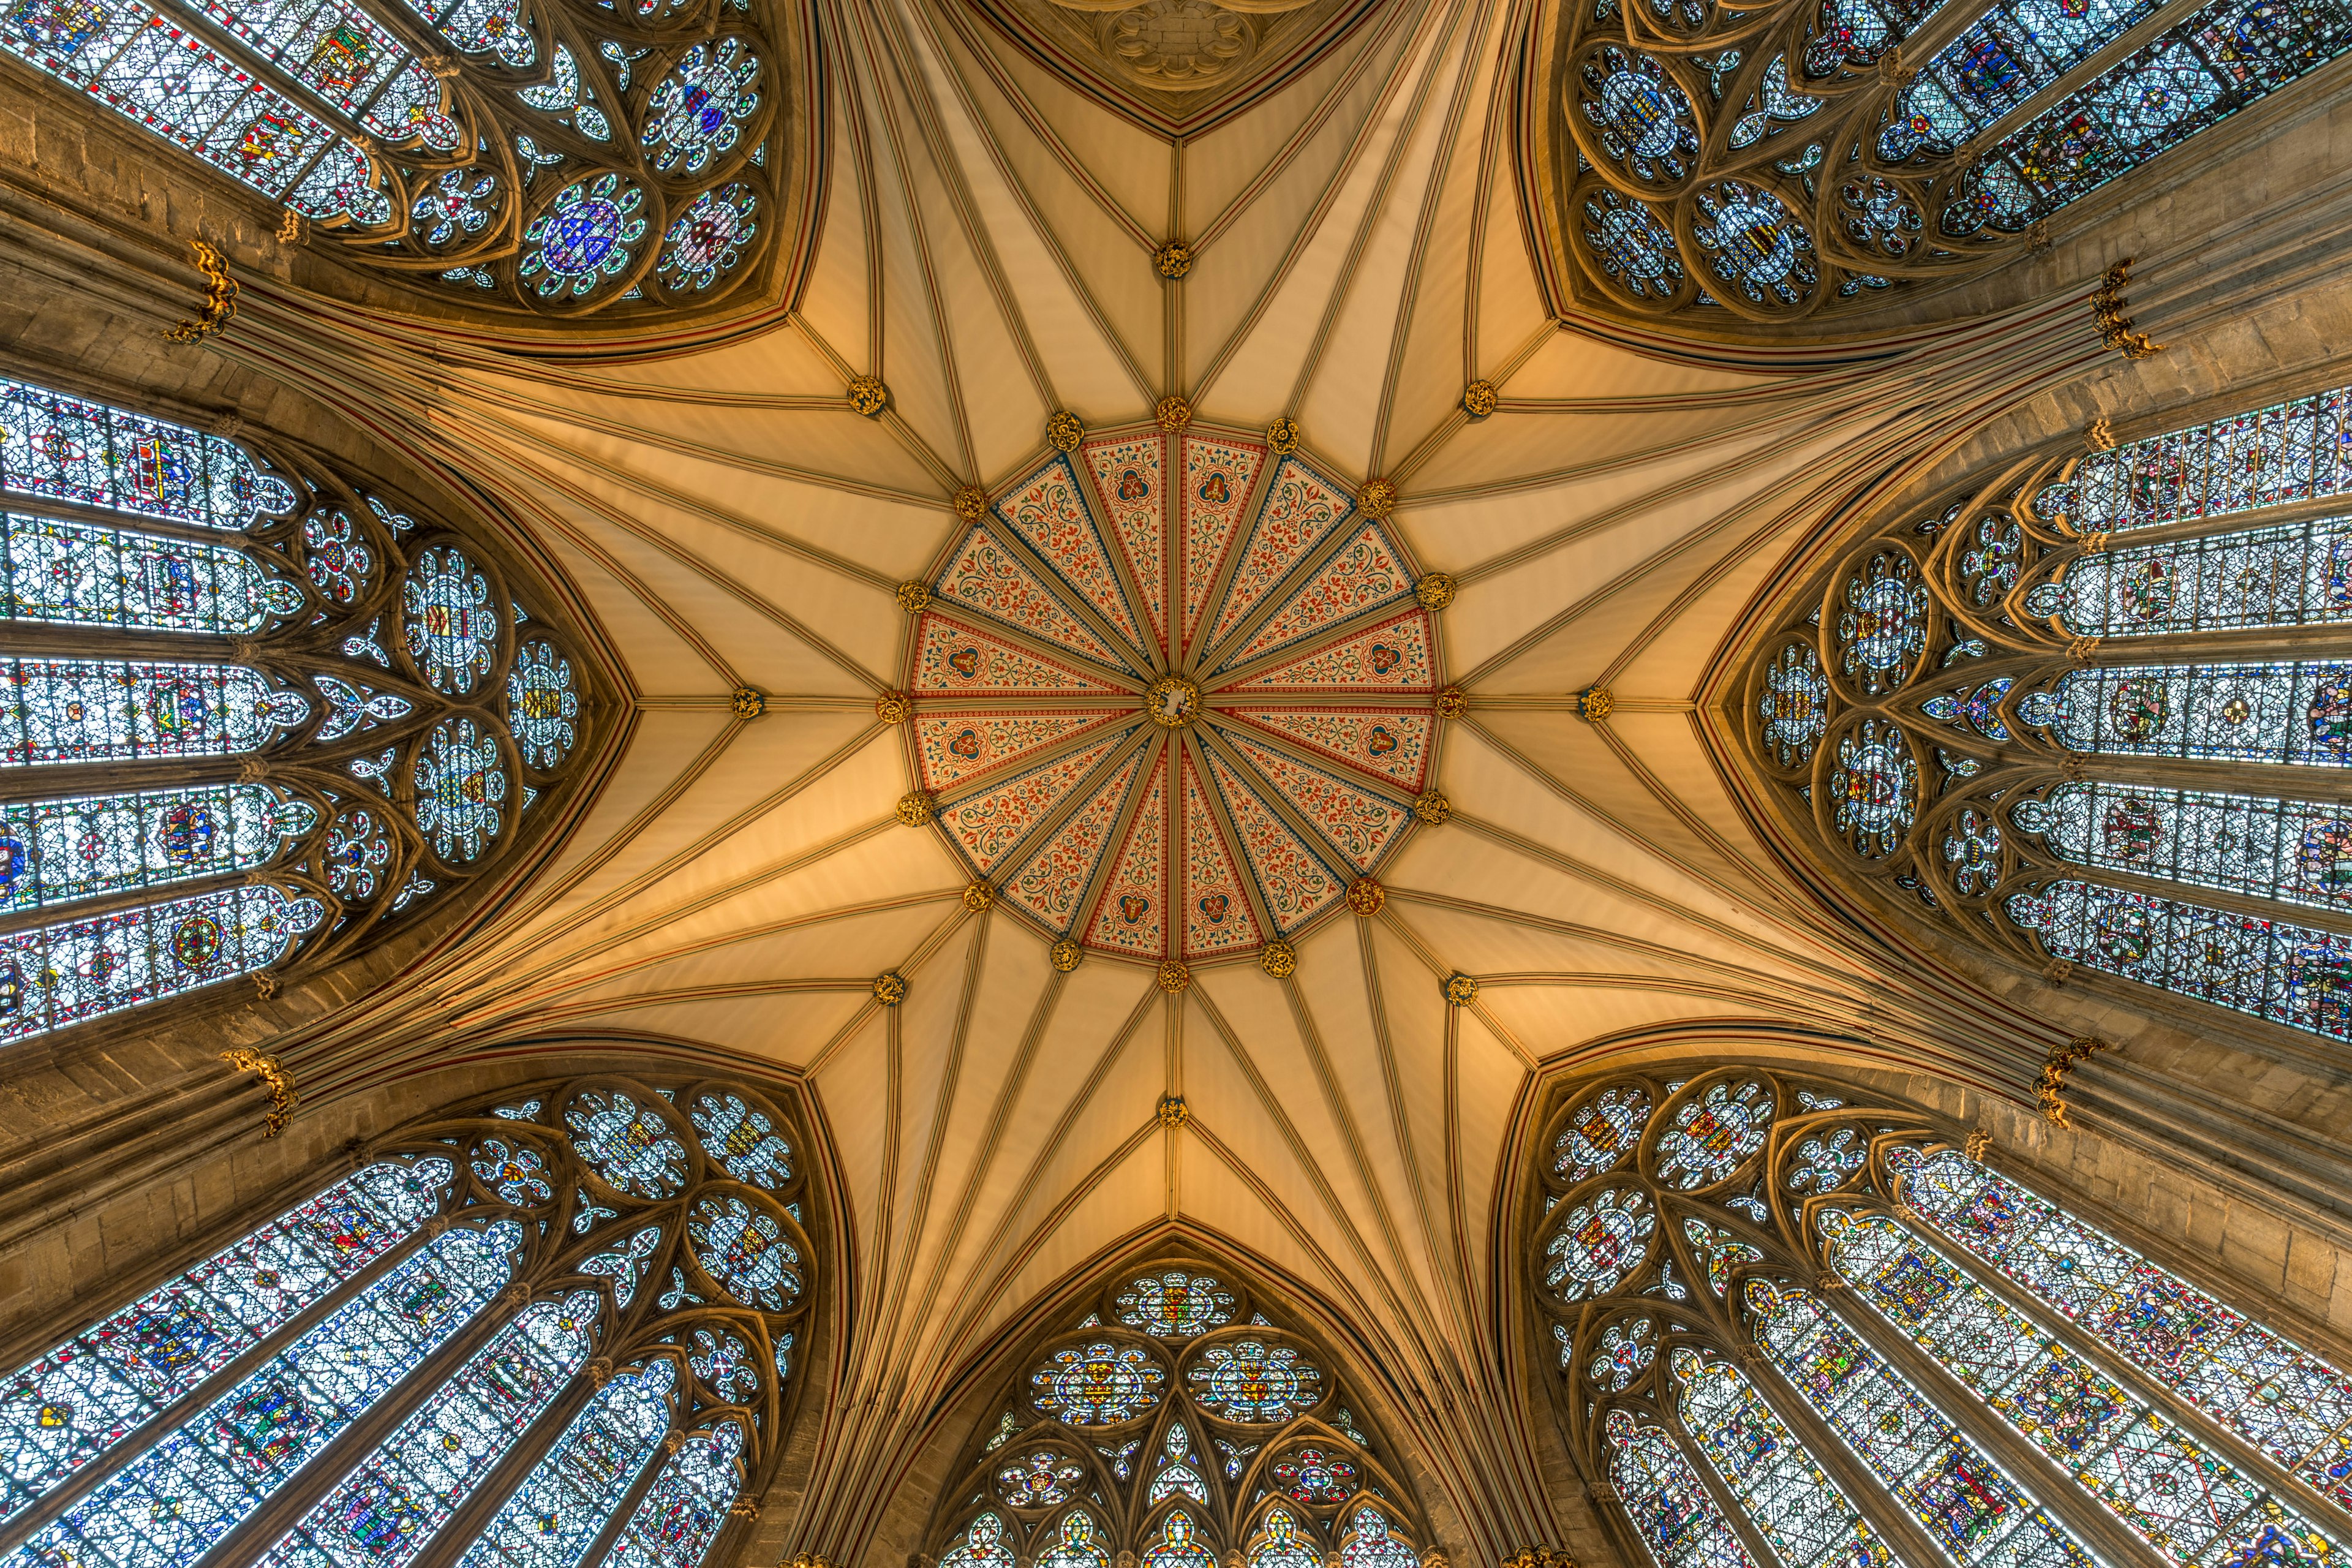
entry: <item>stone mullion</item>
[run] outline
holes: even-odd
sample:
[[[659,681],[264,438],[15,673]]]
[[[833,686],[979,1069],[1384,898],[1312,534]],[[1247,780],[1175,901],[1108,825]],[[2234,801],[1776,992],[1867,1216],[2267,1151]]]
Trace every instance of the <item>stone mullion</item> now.
[[[2092,553],[2084,542],[2095,537],[2105,551],[2120,551],[2146,544],[2167,543],[2352,514],[2352,489],[2130,528],[2075,532],[2074,545],[2053,548],[2033,564],[2036,575],[2047,571],[2053,557],[2065,551],[2069,561]]]
[[[600,1388],[593,1378],[575,1372],[556,1399],[530,1423],[412,1563],[409,1568],[450,1568],[488,1526]]]
[[[125,910],[203,896],[248,884],[251,879],[268,875],[274,863],[265,862],[247,870],[220,873],[183,881],[127,888],[108,893],[74,898],[0,915],[0,940],[57,923],[92,921]]]
[[[211,1553],[223,1563],[255,1563],[283,1535],[301,1521],[357,1462],[373,1452],[464,1366],[469,1359],[529,1306],[532,1297],[518,1295],[519,1279],[511,1281],[484,1303],[472,1321],[394,1383],[374,1405],[308,1459],[258,1508],[213,1543]]]
[[[587,1552],[577,1560],[583,1564],[602,1564],[610,1556],[620,1535],[666,1468],[681,1442],[680,1417],[688,1398],[686,1368],[679,1368],[679,1390],[671,1409],[668,1433],[600,1527]],[[707,1561],[722,1563],[725,1559],[714,1552],[706,1554]]]
[[[1989,149],[2135,52],[2152,38],[2198,10],[2204,0],[2168,0],[2150,15],[2112,40],[1968,139],[1969,144],[1979,150]]]
[[[403,1240],[200,1383],[128,1431],[110,1453],[101,1456],[0,1528],[0,1558],[5,1557],[139,1457],[197,1409],[213,1401],[313,1328],[414,1257],[425,1245],[446,1231],[429,1218]]]
[[[1346,504],[1343,513],[1325,538],[1283,572],[1225,637],[1207,645],[1192,665],[1203,674],[1217,668],[1223,658],[1242,647],[1273,617],[1286,600],[1281,590],[1304,584],[1351,542],[1370,520],[1362,516],[1352,504]],[[1357,616],[1349,616],[1288,644],[1289,657],[1297,658],[1299,642],[1318,646],[1333,630]],[[1409,595],[1381,608],[1394,610],[1411,602]],[[1357,616],[1370,619],[1380,612],[1369,609],[1357,612]],[[1211,604],[1219,606],[1224,602],[1222,595]],[[1253,664],[1277,657],[1272,652]],[[1246,679],[1240,669],[1231,679]],[[1239,552],[1231,565],[1239,568]]]
[[[2053,749],[2047,755],[2005,753],[2001,759],[2045,768],[2058,765],[2103,782],[2252,795],[2282,799],[2310,799],[2324,803],[2352,803],[2352,769],[2289,762],[2229,761],[2097,752],[2067,752]]]
[[[1915,1210],[1910,1216],[1898,1212],[1891,1216],[1921,1239],[1937,1243],[1962,1271],[2056,1342],[2106,1376],[2122,1384],[2206,1447],[2219,1449],[2233,1467],[2318,1520],[2344,1513],[2344,1505],[2322,1494],[2251,1441],[2158,1380],[2142,1374],[2131,1358],[2081,1329],[2078,1324],[1940,1232],[1942,1228]]]
[[[980,525],[998,545],[1013,554],[1051,595],[1109,648],[1139,658],[1146,670],[1157,670],[1160,661],[1147,649],[1136,646],[1089,602],[1082,591],[1066,580],[1000,513],[993,513]],[[1116,546],[1097,527],[1097,539],[1108,556],[1116,552]],[[1113,580],[1122,594],[1127,592],[1125,579],[1114,569]],[[1140,605],[1131,602],[1126,606],[1131,617],[1140,616]],[[1137,625],[1138,637],[1145,637],[1146,616]],[[1093,515],[1081,500],[1080,506],[1093,522]],[[1066,658],[1072,657],[1067,649],[1055,657]]]
[[[2064,879],[2087,881],[2137,894],[2197,904],[2269,921],[2285,921],[2352,939],[2352,912],[2309,905],[2270,895],[2235,891],[2188,880],[2174,880],[2112,867],[2086,865],[2053,857],[2055,867]],[[1986,907],[1999,906],[2008,894],[1998,887]],[[2021,871],[2038,874],[2045,869],[2039,862],[2021,865]]]
[[[1943,1365],[1866,1306],[1847,1307],[1842,1300],[1853,1294],[1833,1269],[1824,1267],[1822,1279],[1839,1279],[1839,1289],[1815,1293],[1821,1306],[1904,1379],[1982,1452],[2024,1485],[2028,1494],[2094,1552],[2119,1568],[2172,1568],[2168,1561],[2087,1492],[2069,1472],[2000,1418]]]
[[[1774,1552],[1756,1523],[1682,1420],[1675,1381],[1671,1370],[1661,1364],[1654,1375],[1659,1423],[1759,1568],[1786,1562],[1778,1552]],[[1671,1342],[1661,1346],[1661,1359],[1671,1353]],[[1786,1568],[1801,1568],[1796,1564],[1788,1564]]]

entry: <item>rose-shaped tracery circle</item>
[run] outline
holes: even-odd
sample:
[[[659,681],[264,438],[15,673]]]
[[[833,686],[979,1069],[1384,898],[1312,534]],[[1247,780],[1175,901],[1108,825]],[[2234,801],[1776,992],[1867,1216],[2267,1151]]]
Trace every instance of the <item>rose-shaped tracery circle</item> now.
[[[933,570],[910,644],[908,741],[916,785],[936,801],[935,824],[976,878],[996,885],[1003,903],[1056,939],[1146,963],[1251,956],[1342,909],[1349,883],[1375,874],[1413,826],[1413,803],[1433,782],[1441,668],[1434,616],[1414,595],[1419,572],[1393,528],[1356,508],[1356,488],[1297,454],[1273,453],[1263,437],[1192,425],[1171,433],[1146,426],[1093,435],[1004,484]]]

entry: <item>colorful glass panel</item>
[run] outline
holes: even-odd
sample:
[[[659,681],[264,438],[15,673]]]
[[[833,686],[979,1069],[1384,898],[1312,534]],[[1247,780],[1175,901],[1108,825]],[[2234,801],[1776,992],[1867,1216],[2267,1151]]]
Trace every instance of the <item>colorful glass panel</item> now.
[[[1172,1269],[1135,1279],[1113,1301],[1115,1311],[1121,1325],[1162,1338],[1188,1338],[1232,1321],[1236,1310],[1236,1297],[1212,1277]]]
[[[1316,1444],[1296,1449],[1276,1458],[1267,1472],[1276,1487],[1300,1502],[1314,1507],[1333,1507],[1347,1500],[1357,1490],[1360,1479],[1360,1468],[1343,1454]]]
[[[667,1394],[677,1380],[671,1362],[657,1360],[614,1377],[576,1415],[460,1561],[459,1568],[576,1568],[650,1459],[658,1452],[670,1420]]]
[[[2352,1376],[2262,1325],[2242,1317],[2189,1282],[2070,1215],[2012,1180],[1949,1149],[1926,1153],[1901,1147],[1887,1158],[1903,1196],[1944,1234],[2106,1345],[2138,1373],[2160,1381],[2344,1506],[2352,1507]]]
[[[996,1472],[995,1486],[1000,1496],[1010,1505],[1018,1508],[1047,1508],[1067,1501],[1085,1479],[1085,1468],[1066,1455],[1053,1449],[1039,1448],[1018,1457]]]
[[[1051,1543],[1038,1556],[1038,1568],[1109,1568],[1112,1559],[1101,1532],[1092,1517],[1081,1509],[1063,1518]]]
[[[1667,1127],[1656,1135],[1654,1145],[1659,1182],[1670,1187],[1687,1192],[1726,1180],[1763,1145],[1776,1111],[1772,1093],[1759,1079],[1715,1082],[1677,1107]]]
[[[759,107],[760,60],[746,39],[731,37],[693,46],[656,88],[646,112],[642,140],[655,171],[677,178],[697,174],[737,145],[746,121]]]
[[[420,552],[402,588],[406,647],[420,674],[437,689],[457,696],[468,695],[488,676],[497,657],[502,611],[482,570],[453,546],[436,546]]]
[[[413,770],[417,823],[438,858],[451,864],[478,859],[500,830],[501,806],[509,795],[509,775],[495,737],[470,718],[457,717],[436,725],[418,753]]]
[[[1774,658],[1765,674],[1762,691],[1758,700],[1758,715],[1761,722],[1763,742],[1784,769],[1801,766],[1810,761],[1824,732],[1832,698],[1816,650],[1808,644],[1790,643]]]
[[[170,1433],[33,1537],[25,1549],[31,1562],[75,1563],[89,1568],[186,1568],[256,1510],[313,1457],[475,1316],[508,1280],[509,1250],[520,1242],[520,1227],[506,1223],[485,1231],[454,1229],[431,1242]]]
[[[1540,1269],[1543,1284],[1565,1303],[1607,1293],[1642,1267],[1650,1254],[1657,1217],[1646,1195],[1638,1189],[1612,1187],[1567,1209],[1542,1244]]]
[[[1248,1568],[1323,1568],[1323,1555],[1309,1537],[1303,1535],[1298,1521],[1286,1510],[1276,1508],[1265,1515],[1259,1534],[1250,1543],[1246,1558]]]
[[[79,661],[0,658],[0,683],[7,688],[5,707],[0,709],[0,763],[92,763],[236,754],[258,749],[310,715],[310,704],[299,693],[274,687],[265,677],[244,667],[98,660]]]
[[[2107,533],[2229,514],[2304,500],[2352,492],[2352,432],[2347,429],[2347,413],[2352,413],[2352,386],[2158,435],[2079,459],[2068,476],[2040,489],[2034,504],[2044,517],[2058,516],[2080,533]]]
[[[1149,1411],[1161,1402],[1167,1370],[1143,1347],[1098,1341],[1062,1348],[1031,1375],[1032,1403],[1041,1412],[1078,1426],[1121,1425]]]
[[[706,1154],[719,1162],[734,1179],[772,1190],[782,1190],[793,1178],[792,1149],[771,1119],[734,1094],[721,1091],[698,1094],[688,1111]]]
[[[1673,1351],[1670,1364],[1680,1391],[1676,1408],[1683,1424],[1787,1568],[1891,1568],[1900,1561],[1736,1367],[1685,1346]]]
[[[248,870],[274,860],[287,839],[308,833],[318,818],[308,803],[259,784],[219,784],[118,795],[0,805],[0,911],[38,909],[131,889],[162,888],[200,877]]]
[[[689,1168],[688,1151],[660,1110],[639,1103],[627,1092],[598,1089],[581,1092],[564,1111],[574,1149],[613,1189],[641,1200],[653,1201],[672,1196],[684,1188]]]
[[[1172,1509],[1161,1522],[1158,1539],[1152,1542],[1141,1554],[1142,1568],[1218,1568],[1215,1555],[1202,1540],[1196,1523],[1183,1509]]]
[[[1185,1374],[1193,1398],[1209,1415],[1239,1424],[1276,1424],[1310,1408],[1321,1398],[1323,1379],[1320,1370],[1291,1346],[1243,1340],[1213,1344],[1202,1351]]]
[[[255,559],[231,545],[171,539],[122,529],[6,512],[0,521],[0,616],[21,621],[147,630],[247,634],[260,630],[270,619],[299,613],[305,599],[295,583],[266,574]]]
[[[1878,142],[1881,157],[1900,163],[1921,151],[1941,155],[1977,134],[2156,8],[2154,0],[2005,0],[1985,11],[1932,58],[1916,82],[1898,97]]]
[[[1920,580],[1916,563],[1906,552],[1890,549],[1879,551],[1849,576],[1842,591],[1836,627],[1836,646],[1843,673],[1866,694],[1876,695],[1901,686],[1911,676],[1925,648],[1930,611],[1928,593]]]
[[[2336,933],[2189,902],[2069,879],[2006,900],[2005,912],[2019,928],[2037,935],[2051,955],[2330,1037],[2352,1040],[2352,941]]]
[[[16,1038],[191,990],[270,965],[284,956],[296,938],[324,921],[325,909],[315,898],[289,898],[274,885],[236,888],[75,921],[57,923],[0,938],[0,1039]]]
[[[371,1165],[280,1215],[14,1373],[0,1398],[0,1522],[14,1516],[219,1372],[223,1367],[411,1235],[437,1206],[440,1189],[455,1173],[448,1161],[428,1157],[410,1168],[389,1163]]]
[[[1421,1559],[1406,1538],[1395,1531],[1380,1509],[1368,1504],[1357,1509],[1339,1554],[1341,1568],[1416,1568]]]
[[[1820,1221],[1831,1260],[1863,1301],[1923,1349],[2004,1421],[2071,1473],[2081,1486],[2150,1546],[2176,1563],[2286,1561],[2317,1565],[2340,1561],[2341,1549],[2319,1526],[2064,1346],[1976,1281],[1943,1253],[1888,1215],[1830,1212]]]
[[[2333,804],[2095,781],[2053,787],[2043,800],[2020,802],[2011,813],[2018,826],[2041,834],[2052,853],[2076,864],[2323,908],[2341,909],[2352,902],[2352,811]]]
[[[0,378],[0,487],[10,491],[225,530],[243,530],[295,506],[296,495],[285,479],[261,472],[244,447],[222,437],[16,381]],[[121,27],[128,14],[64,0],[28,0],[0,14],[0,43],[20,50],[26,40],[69,57],[103,29]]]
[[[1997,1463],[1811,1296],[1753,1279],[1745,1289],[1766,1356],[1803,1399],[1960,1568],[2093,1568],[2095,1558],[2069,1531],[2020,1488]]]
[[[1554,1143],[1554,1172],[1571,1183],[1612,1170],[1632,1152],[1653,1110],[1647,1091],[1639,1086],[1620,1086],[1605,1089],[1570,1112],[1567,1124]]]
[[[2083,554],[2069,564],[2056,592],[2068,635],[2126,637],[2253,627],[2328,625],[2352,619],[2352,521],[2335,518]]]
[[[739,1456],[743,1443],[740,1429],[730,1421],[713,1430],[691,1434],[664,1467],[606,1558],[602,1568],[697,1568],[724,1524],[742,1481]]]
[[[964,1537],[940,1557],[940,1568],[1013,1568],[1014,1555],[1003,1543],[1003,1522],[995,1513],[984,1512],[975,1517],[967,1528]]]
[[[508,678],[508,721],[527,766],[544,772],[558,767],[575,743],[581,704],[571,663],[549,643],[540,639],[524,645]]]
[[[586,1358],[598,1300],[593,1292],[575,1292],[562,1300],[533,1303],[498,1332],[259,1560],[264,1568],[320,1564],[397,1566],[412,1560],[497,1466],[522,1430],[548,1406]]]
[[[2328,767],[2352,764],[2352,666],[2302,660],[2294,663],[2166,665],[2104,667],[2069,671],[2048,690],[2021,700],[2016,711],[2022,721],[2048,726],[2053,737],[2073,751],[2109,754]]]
[[[697,1262],[725,1293],[740,1303],[775,1312],[788,1310],[802,1294],[801,1258],[777,1217],[753,1209],[732,1194],[706,1194],[697,1198],[688,1212],[686,1234]]]
[[[1754,1559],[1672,1438],[1659,1426],[1640,1421],[1629,1411],[1615,1408],[1606,1414],[1610,1476],[1626,1516],[1660,1568],[1757,1568]]]

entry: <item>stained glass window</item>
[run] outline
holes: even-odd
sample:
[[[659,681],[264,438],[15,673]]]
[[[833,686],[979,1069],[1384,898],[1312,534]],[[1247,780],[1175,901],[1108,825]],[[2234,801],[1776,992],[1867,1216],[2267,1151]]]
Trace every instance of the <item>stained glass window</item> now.
[[[1734,1247],[1741,1259],[1719,1297],[1666,1289],[1674,1259],[1645,1260],[1591,1300],[1565,1304],[1539,1285],[1548,1217],[1528,1235],[1538,1307],[1556,1319],[1570,1437],[1616,1487],[1622,1523],[1661,1565],[1756,1562],[1758,1542],[1785,1568],[1898,1564],[1923,1536],[1953,1568],[2092,1568],[2118,1527],[2172,1563],[2320,1565],[2343,1559],[2342,1520],[2305,1501],[2290,1475],[2348,1501],[2339,1471],[2352,1445],[2352,1379],[1943,1141],[1916,1110],[1742,1067],[1700,1073],[1681,1101],[1750,1088],[1765,1132],[1700,1197],[1682,1199],[1676,1239],[1699,1272]],[[1672,1089],[1642,1074],[1585,1083],[1556,1110],[1535,1165],[1549,1191],[1637,1183],[1654,1205],[1675,1191],[1662,1156],[1679,1136]],[[1632,1132],[1643,1155],[1634,1173],[1578,1178],[1559,1169],[1556,1141],[1603,1102],[1622,1107],[1639,1094],[1660,1107]],[[2052,1310],[2041,1319],[1970,1267],[1981,1263]],[[2038,1448],[2052,1468],[2011,1462]],[[1918,1354],[1907,1363],[1888,1352],[1905,1340]],[[2151,1384],[2182,1396],[2166,1405]]]
[[[970,1436],[959,1484],[940,1486],[926,1551],[944,1568],[1011,1568],[1015,1552],[1045,1568],[1107,1568],[1118,1560],[1156,1568],[1214,1568],[1237,1559],[1251,1568],[1417,1568],[1426,1532],[1412,1511],[1412,1488],[1380,1461],[1380,1447],[1339,1364],[1223,1264],[1167,1257],[1110,1272],[1019,1356],[1017,1373]]]
[[[16,1038],[264,970],[324,967],[491,863],[514,842],[524,791],[557,787],[584,731],[586,692],[557,637],[493,584],[489,570],[446,538],[414,549],[415,517],[310,461],[280,460],[252,445],[18,381],[0,381],[0,487],[16,501],[0,514],[0,766],[23,771],[0,814],[0,1037]],[[178,633],[187,654],[144,658],[121,634]],[[358,13],[319,12],[326,50]],[[74,658],[56,657],[53,626],[77,627]]]
[[[108,1568],[179,1568],[227,1560],[301,1568],[437,1560],[479,1568],[579,1568],[600,1541],[604,1563],[698,1568],[730,1526],[745,1489],[772,1474],[789,1390],[784,1350],[802,1300],[770,1307],[637,1287],[672,1266],[704,1180],[729,1182],[720,1167],[666,1194],[584,1205],[585,1152],[547,1107],[583,1102],[671,1103],[657,1088],[607,1079],[546,1090],[497,1111],[404,1128],[361,1169],[18,1371],[0,1402],[0,1528],[29,1561]],[[748,1086],[688,1085],[787,1145],[794,1136],[779,1110]],[[360,1452],[337,1440],[363,1422],[375,1435]],[[615,1370],[609,1347],[625,1339],[636,1358]],[[801,1202],[799,1179],[785,1176],[778,1196]],[[445,1540],[461,1519],[474,1535]]]
[[[0,57],[89,98],[219,173],[314,221],[340,254],[456,301],[522,311],[541,304],[643,314],[716,297],[741,281],[773,226],[753,217],[775,208],[789,121],[775,114],[777,55],[748,6],[730,6],[719,36],[681,42],[664,30],[658,6],[520,6],[512,0],[409,0],[407,16],[388,26],[383,7],[348,0],[291,6],[224,0],[17,0],[0,11]],[[404,41],[421,20],[453,50],[418,54]],[[592,193],[527,218],[552,193]],[[627,191],[626,213],[602,199],[604,185]],[[618,242],[649,234],[665,244],[660,267],[651,244]],[[519,89],[546,61],[553,79]],[[512,236],[538,241],[518,263]]]
[[[2056,975],[2071,965],[2195,997],[2273,1024],[2346,1039],[2352,927],[2338,930],[2352,879],[2352,816],[2326,799],[2331,773],[2352,764],[2352,672],[2336,629],[2352,610],[2352,526],[2332,515],[2277,520],[2264,509],[2309,503],[2352,488],[2352,389],[2338,389],[2087,455],[2053,451],[1991,487],[1977,480],[1895,515],[1790,606],[1759,647],[1748,700],[1749,753],[1830,858],[1956,930]],[[2168,640],[2218,633],[2244,651],[2219,659]],[[2110,536],[2159,526],[2166,535],[2108,545]]]

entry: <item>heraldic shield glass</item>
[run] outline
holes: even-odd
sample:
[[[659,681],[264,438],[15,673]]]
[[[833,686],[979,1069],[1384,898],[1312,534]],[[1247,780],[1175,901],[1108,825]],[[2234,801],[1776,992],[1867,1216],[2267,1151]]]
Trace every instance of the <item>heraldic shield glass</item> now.
[[[2344,626],[2352,617],[2352,389],[2336,388],[2083,456],[2044,457],[1984,476],[1891,519],[1790,606],[1749,672],[1742,724],[1750,754],[1829,862],[1935,920],[2057,977],[2079,969],[2216,1005],[2336,1040],[2352,1039],[2352,663],[2344,657]]]
[[[31,384],[0,378],[0,1041],[15,1040],[240,977],[310,972],[356,952],[505,858],[564,780],[586,731],[588,699],[562,633],[535,617],[484,551],[390,496],[306,458]]]
[[[1541,1204],[1527,1252],[1530,1286],[1578,1461],[1615,1503],[1603,1516],[1633,1561],[1671,1568],[2067,1568],[2162,1563],[2207,1568],[2313,1568],[2344,1562],[2352,1518],[2352,1374],[2234,1309],[2204,1287],[1953,1142],[1915,1112],[1761,1068],[1727,1066],[1680,1077],[1633,1072],[1589,1080],[1567,1096],[1539,1147]]]
[[[773,1103],[746,1085],[593,1079],[545,1086],[468,1115],[416,1125],[364,1151],[352,1173],[17,1369],[0,1402],[0,1562],[26,1568],[162,1568],[259,1563],[282,1568],[439,1563],[487,1568],[695,1568],[754,1517],[793,1405],[796,1339],[814,1292],[799,1135]]]
[[[1238,1558],[1251,1568],[1416,1568],[1429,1535],[1394,1456],[1318,1343],[1289,1327],[1227,1268],[1192,1258],[1171,1258],[1117,1271],[1092,1305],[1069,1309],[1071,1327],[1045,1337],[1021,1362],[1013,1384],[972,1439],[935,1512],[928,1552],[942,1568],[1013,1568],[1016,1559],[1045,1568],[1111,1568],[1116,1560],[1157,1568],[1217,1568]]]

